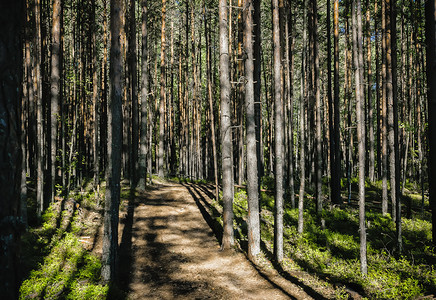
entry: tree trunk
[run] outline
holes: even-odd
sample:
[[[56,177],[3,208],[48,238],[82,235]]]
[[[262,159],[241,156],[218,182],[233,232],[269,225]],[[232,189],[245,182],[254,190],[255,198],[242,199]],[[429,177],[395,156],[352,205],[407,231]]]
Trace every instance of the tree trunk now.
[[[366,24],[367,28],[366,35],[367,53],[366,57],[367,59],[367,99],[368,121],[368,140],[369,156],[368,173],[369,179],[372,183],[375,179],[375,164],[374,141],[373,111],[372,90],[372,75],[371,60],[372,56],[371,45],[371,34],[370,11],[369,0],[366,0]]]
[[[121,39],[121,35],[123,0],[111,0],[110,11],[110,30],[111,34],[110,67],[111,95],[108,105],[108,155],[107,184],[105,204],[103,241],[102,260],[102,280],[107,283],[115,281],[117,275],[118,249],[118,225],[119,215],[121,162],[122,132],[123,121],[122,118],[122,66],[121,47],[120,43]]]
[[[230,249],[234,244],[233,221],[233,191],[234,187],[233,168],[232,130],[231,129],[231,117],[230,96],[231,88],[229,76],[229,58],[228,33],[227,29],[228,17],[227,0],[219,0],[219,31],[220,41],[219,46],[220,56],[220,88],[221,110],[221,144],[222,174],[223,196],[223,230],[222,249]]]
[[[152,145],[148,145],[147,134],[147,117],[148,95],[149,86],[148,67],[148,47],[147,38],[148,40],[147,21],[148,16],[147,13],[147,0],[142,0],[142,22],[141,26],[142,34],[142,42],[141,75],[141,112],[140,135],[140,143],[139,166],[139,188],[144,189],[146,184],[147,170],[147,153]]]
[[[364,103],[363,86],[363,62],[362,29],[361,4],[360,0],[353,0],[353,16],[353,48],[355,72],[356,96],[356,113],[359,166],[358,182],[359,192],[359,222],[360,244],[360,268],[362,274],[367,274],[367,249],[366,236],[365,213],[365,138],[364,129],[365,127],[363,115],[364,111],[363,107]]]
[[[253,9],[253,4],[252,0],[245,0],[244,21],[244,48],[246,56],[245,61],[245,104],[246,110],[247,150],[247,191],[248,213],[248,257],[252,260],[256,260],[256,256],[260,253],[260,232],[259,209],[258,171],[256,144],[256,129],[254,99],[254,84],[253,41],[253,21],[252,17]]]
[[[19,284],[19,243],[22,221],[20,217],[20,195],[22,155],[20,137],[20,103],[22,95],[22,19],[24,10],[23,1],[8,1],[0,3],[0,17],[2,28],[6,28],[9,34],[3,34],[0,39],[0,51],[3,55],[0,61],[0,67],[2,71],[0,75],[0,163],[0,218],[1,222],[0,239],[0,286],[3,299],[17,299]]]
[[[53,12],[52,35],[51,67],[51,110],[50,115],[51,119],[50,124],[50,132],[49,157],[49,162],[50,172],[48,177],[49,197],[50,202],[54,202],[55,192],[56,162],[56,155],[57,151],[56,147],[57,131],[57,122],[59,115],[60,87],[60,72],[61,68],[60,61],[60,53],[61,49],[60,46],[61,24],[60,22],[62,13],[61,8],[61,0],[53,0]]]
[[[159,135],[158,158],[158,177],[165,177],[164,164],[164,149],[165,127],[165,108],[166,96],[165,73],[165,37],[165,29],[166,7],[166,0],[162,0],[162,14],[161,37],[161,48],[160,71],[161,71],[160,78],[160,93],[159,116]]]
[[[318,27],[317,0],[312,0],[313,18],[313,46],[314,56],[313,60],[314,66],[314,78],[313,87],[315,91],[315,115],[316,137],[315,135],[316,142],[315,155],[316,159],[315,164],[316,176],[315,174],[316,190],[316,206],[317,214],[321,216],[323,202],[322,187],[322,142],[322,130],[321,109],[320,78],[318,44],[318,32],[317,34]]]
[[[281,74],[281,64],[280,41],[279,7],[278,0],[272,0],[273,22],[273,43],[274,75],[274,110],[275,154],[275,210],[274,233],[274,257],[278,263],[283,260],[283,195],[284,191],[283,186],[283,159],[284,149],[283,142],[284,138],[283,131],[284,124],[283,119],[283,105],[281,87],[282,89]]]
[[[433,227],[432,234],[433,244],[436,245],[436,164],[436,122],[435,124],[436,116],[436,33],[435,35],[436,27],[436,1],[432,0],[430,1],[426,1],[425,8],[427,55],[427,70],[426,68],[427,77],[428,95],[427,93],[428,109],[428,118],[429,124],[428,129],[429,158],[428,162],[429,190],[429,200],[432,212],[432,223]]]
[[[255,112],[256,140],[257,163],[258,181],[258,187],[260,193],[260,189],[261,179],[264,174],[264,164],[262,155],[262,130],[261,119],[262,113],[261,90],[261,48],[261,0],[253,0],[254,10],[253,16],[254,30],[254,43],[253,47],[254,55],[254,105]]]
[[[381,148],[382,154],[382,194],[382,213],[387,215],[388,211],[388,199],[387,176],[387,154],[388,156],[387,149],[387,72],[386,55],[387,51],[386,38],[386,4],[385,0],[382,0],[382,9],[381,13],[382,17],[382,78],[382,117],[381,115],[382,121],[381,136],[382,150]]]
[[[40,8],[41,10],[40,0],[35,0],[34,6],[35,26],[35,54],[36,52],[34,63],[35,72],[34,81],[34,90],[36,91],[37,121],[37,153],[36,157],[37,165],[37,181],[36,185],[37,195],[37,216],[40,217],[45,207],[44,204],[44,187],[43,154],[44,150],[43,129],[43,118],[42,89],[41,66],[41,52],[42,46],[41,35],[41,31]]]
[[[298,233],[301,234],[303,233],[304,223],[303,212],[304,214],[304,204],[305,182],[305,161],[306,157],[305,152],[305,113],[306,91],[306,74],[305,70],[306,56],[307,30],[306,28],[307,24],[307,0],[304,1],[303,16],[303,29],[302,52],[301,74],[300,93],[300,180],[299,197],[298,208],[299,212],[298,223]]]
[[[130,18],[129,47],[129,62],[130,88],[132,108],[131,115],[132,113],[131,130],[132,134],[131,139],[131,165],[130,169],[131,171],[131,186],[136,187],[138,180],[138,166],[139,134],[139,127],[138,123],[139,113],[139,108],[137,86],[137,59],[136,36],[136,16],[135,12],[136,2],[135,0],[130,0]]]

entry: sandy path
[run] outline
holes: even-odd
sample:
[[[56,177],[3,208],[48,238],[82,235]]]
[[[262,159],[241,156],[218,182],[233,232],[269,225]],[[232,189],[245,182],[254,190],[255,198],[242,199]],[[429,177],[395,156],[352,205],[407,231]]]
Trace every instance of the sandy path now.
[[[120,250],[121,282],[124,289],[128,291],[128,299],[313,299],[299,287],[284,279],[273,270],[258,272],[242,253],[235,251],[221,251],[217,239],[205,220],[197,205],[199,200],[193,198],[193,194],[189,187],[173,183],[157,183],[139,197],[131,201],[125,221]]]

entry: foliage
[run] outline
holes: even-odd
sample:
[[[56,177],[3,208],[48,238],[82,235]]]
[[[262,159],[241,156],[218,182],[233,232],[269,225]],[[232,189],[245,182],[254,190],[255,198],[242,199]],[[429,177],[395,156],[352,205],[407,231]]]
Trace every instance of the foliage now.
[[[42,217],[43,224],[37,228],[32,228],[23,238],[22,244],[23,250],[23,256],[27,264],[26,269],[33,269],[21,285],[19,299],[105,299],[108,292],[108,286],[100,284],[101,261],[95,255],[85,250],[79,239],[79,235],[85,227],[80,215],[80,209],[76,209],[76,202],[62,210],[59,202],[55,202],[45,211]],[[94,207],[97,198],[92,192],[84,195],[79,194],[76,199],[82,199],[84,204]]]
[[[428,220],[402,218],[404,251],[402,256],[398,255],[395,248],[395,225],[390,215],[382,215],[378,210],[371,210],[367,211],[368,257],[368,275],[364,276],[360,273],[359,260],[358,212],[356,208],[345,206],[340,207],[326,205],[321,216],[325,223],[324,227],[320,227],[320,220],[315,213],[313,202],[310,198],[305,200],[307,205],[304,214],[305,226],[303,235],[299,235],[296,230],[298,219],[298,209],[286,208],[284,217],[285,223],[284,235],[285,241],[285,252],[289,259],[305,270],[315,274],[328,281],[344,286],[336,291],[336,299],[344,299],[347,295],[344,287],[349,286],[371,299],[407,299],[436,292],[436,273],[433,266],[436,261],[436,255],[431,243],[431,224]],[[271,251],[273,239],[273,221],[274,197],[265,192],[261,192],[262,221],[261,228],[262,240],[266,246],[263,251]],[[246,193],[244,189],[236,189],[234,199],[235,224],[241,243],[246,240],[245,219],[247,215],[246,204]],[[379,190],[377,184],[371,184],[367,181],[367,189],[377,194]],[[212,205],[220,205],[217,201]]]

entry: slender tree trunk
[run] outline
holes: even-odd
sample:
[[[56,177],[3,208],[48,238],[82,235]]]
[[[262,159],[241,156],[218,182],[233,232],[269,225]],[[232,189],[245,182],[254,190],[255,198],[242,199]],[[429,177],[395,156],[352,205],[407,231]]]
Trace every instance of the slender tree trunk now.
[[[362,34],[361,0],[353,0],[353,46],[355,73],[356,95],[356,113],[359,166],[359,180],[358,184],[359,190],[359,221],[360,243],[360,268],[362,274],[367,274],[367,253],[366,236],[365,213],[365,140],[364,127],[365,127],[363,115],[364,111],[363,107],[364,103],[363,86],[363,57]]]
[[[0,102],[0,122],[1,126],[0,135],[0,216],[1,223],[0,240],[1,247],[0,252],[0,286],[3,299],[17,299],[20,281],[19,274],[19,252],[20,226],[22,222],[20,215],[20,197],[22,154],[20,136],[20,103],[22,95],[22,26],[24,7],[24,1],[5,1],[0,3],[0,21],[9,34],[3,34],[0,38],[0,51],[3,55],[0,61]]]
[[[307,0],[304,1],[303,16],[303,28],[302,55],[301,72],[300,95],[300,180],[299,197],[298,208],[299,212],[298,221],[298,233],[301,234],[303,233],[304,225],[304,219],[303,217],[304,209],[305,177],[305,157],[306,159],[305,150],[305,113],[306,91],[306,74],[305,70],[306,56],[307,30],[306,28],[307,24]]]
[[[247,144],[247,191],[248,213],[248,255],[251,260],[256,260],[256,256],[260,253],[260,232],[259,209],[258,171],[256,144],[256,129],[254,99],[254,84],[253,41],[253,21],[252,17],[253,11],[253,4],[252,0],[245,0],[244,21],[244,48],[246,56],[245,61],[245,104],[246,110]]]
[[[294,162],[293,155],[294,151],[293,114],[293,84],[294,61],[293,54],[295,42],[294,40],[293,25],[294,18],[292,13],[292,9],[290,1],[288,1],[288,8],[289,12],[286,17],[287,22],[285,26],[285,31],[286,41],[285,45],[286,67],[286,73],[287,87],[286,100],[288,120],[287,124],[285,125],[288,143],[288,153],[287,157],[288,161],[288,175],[288,181],[289,195],[290,201],[292,208],[295,208],[295,198],[294,169]]]
[[[274,70],[274,110],[275,154],[275,211],[274,234],[274,256],[277,262],[281,262],[283,259],[283,196],[284,192],[283,185],[283,159],[284,149],[283,142],[284,138],[283,131],[284,124],[283,119],[283,103],[282,99],[281,64],[280,41],[279,7],[278,0],[272,0],[273,20],[273,48]]]
[[[367,30],[366,34],[367,54],[367,95],[368,125],[368,136],[369,158],[368,171],[369,179],[372,183],[375,179],[375,164],[374,141],[373,111],[372,90],[372,74],[371,61],[372,57],[371,44],[371,32],[370,13],[370,9],[369,0],[366,0],[366,22]]]
[[[137,58],[136,35],[136,16],[135,12],[136,2],[135,0],[130,0],[130,21],[129,44],[129,54],[130,88],[132,107],[132,120],[131,127],[132,135],[131,139],[132,143],[131,156],[131,186],[136,187],[138,180],[138,166],[139,134],[139,124],[138,126],[139,110],[137,80]]]
[[[55,192],[56,162],[56,155],[57,151],[56,147],[57,133],[57,122],[59,115],[60,87],[60,72],[61,68],[60,61],[60,53],[61,49],[60,46],[61,26],[60,22],[61,18],[61,0],[53,0],[53,12],[52,35],[51,67],[51,110],[50,115],[51,119],[50,123],[51,133],[50,131],[49,158],[49,162],[50,172],[48,177],[49,193],[49,198],[50,202],[54,202]]]
[[[120,43],[121,39],[121,35],[123,0],[111,0],[110,11],[110,30],[111,34],[110,67],[111,93],[108,105],[108,156],[107,183],[104,220],[103,246],[102,255],[102,280],[105,282],[112,282],[116,280],[117,273],[118,253],[118,230],[120,191],[121,162],[122,132],[122,66],[121,47]]]
[[[148,145],[147,134],[147,111],[149,87],[148,66],[148,45],[147,41],[148,37],[147,22],[148,17],[147,4],[147,0],[142,0],[142,22],[141,26],[142,34],[142,47],[141,74],[141,108],[140,141],[139,168],[139,188],[144,189],[146,184],[147,170],[147,153],[151,147],[151,145]]]
[[[382,153],[382,213],[387,215],[388,211],[388,198],[387,175],[387,157],[388,153],[387,144],[387,72],[386,55],[387,51],[386,38],[386,4],[385,0],[382,0],[382,12],[381,10],[382,19],[382,82],[382,127],[381,131]]]
[[[231,129],[231,115],[230,98],[231,88],[229,76],[229,56],[228,33],[227,29],[228,23],[228,9],[226,0],[219,0],[219,29],[220,43],[219,47],[220,55],[220,88],[221,110],[221,144],[222,174],[223,196],[223,230],[222,249],[228,249],[234,245],[233,220],[233,191],[234,187],[233,168],[232,130]]]
[[[165,74],[165,49],[166,45],[165,34],[166,5],[166,0],[162,0],[162,16],[161,39],[161,51],[160,68],[161,72],[160,77],[160,89],[159,124],[159,135],[158,158],[158,177],[165,177],[164,164],[164,150],[165,128],[165,107],[166,97]]]
[[[315,90],[315,111],[316,137],[315,135],[316,142],[315,155],[316,159],[315,163],[316,175],[315,179],[316,185],[316,209],[319,216],[322,211],[323,200],[322,189],[322,141],[321,98],[320,75],[319,64],[318,41],[318,32],[317,34],[318,27],[317,4],[317,0],[312,0],[313,18],[313,33],[314,39],[313,43],[314,59],[314,79],[313,86]]]
[[[256,140],[257,164],[258,180],[259,196],[260,194],[260,189],[261,179],[264,174],[264,165],[262,153],[262,132],[261,117],[262,113],[261,90],[261,58],[262,60],[261,53],[261,0],[253,0],[254,10],[253,18],[254,26],[254,43],[253,47],[254,55],[254,105],[255,112]]]
[[[207,26],[208,21],[209,21],[207,17],[205,17],[206,42],[206,43],[207,61],[207,89],[209,104],[211,128],[212,149],[214,170],[215,190],[215,196],[217,200],[218,198],[219,189],[218,184],[218,160],[216,148],[215,122],[214,114],[213,93],[212,63],[210,39],[210,31]]]
[[[92,52],[92,89],[93,117],[94,121],[93,132],[93,156],[94,178],[94,189],[98,192],[99,186],[100,159],[99,144],[99,135],[100,111],[100,102],[98,92],[98,81],[97,50],[96,29],[96,25],[97,21],[96,16],[96,5],[95,0],[92,0],[92,30],[91,34]]]
[[[429,155],[428,165],[429,183],[429,199],[432,212],[432,221],[433,227],[432,234],[433,244],[436,244],[436,163],[436,122],[435,124],[436,116],[436,33],[435,35],[436,27],[436,1],[432,0],[430,1],[426,1],[425,7],[427,55],[427,70],[426,68],[427,77],[428,95],[427,93],[428,109],[428,114],[429,128],[428,133]]]
[[[43,118],[42,89],[41,66],[41,52],[42,46],[41,35],[41,31],[40,8],[41,10],[40,0],[35,0],[34,6],[35,28],[36,29],[35,34],[35,54],[34,66],[35,70],[34,83],[34,90],[36,91],[37,121],[37,153],[36,157],[37,165],[37,188],[36,186],[37,194],[37,216],[40,217],[44,209],[44,187],[43,154],[44,150],[43,131]]]

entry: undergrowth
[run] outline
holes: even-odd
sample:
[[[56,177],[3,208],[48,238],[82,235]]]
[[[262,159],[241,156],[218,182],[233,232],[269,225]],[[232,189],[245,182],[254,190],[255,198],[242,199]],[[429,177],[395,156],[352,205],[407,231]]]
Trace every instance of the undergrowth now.
[[[97,209],[99,205],[99,198],[93,193],[88,192],[79,194],[65,202],[60,201],[54,203],[43,213],[41,226],[29,229],[22,237],[22,242],[24,269],[29,270],[21,285],[19,299],[106,299],[108,292],[108,286],[100,283],[101,262],[99,258],[84,247],[79,235],[88,232],[83,218],[84,210]]]
[[[305,200],[304,223],[304,231],[301,235],[297,233],[298,215],[298,209],[292,209],[289,204],[285,204],[284,225],[285,254],[290,260],[294,268],[300,268],[325,280],[336,286],[348,287],[357,291],[362,295],[371,299],[410,299],[425,295],[436,294],[436,271],[433,266],[436,262],[436,254],[431,242],[431,225],[430,220],[418,218],[416,213],[413,219],[403,217],[402,221],[403,235],[403,251],[400,255],[396,248],[395,225],[390,216],[381,214],[378,210],[373,208],[372,198],[367,199],[368,210],[366,215],[367,229],[368,275],[364,276],[360,272],[359,251],[358,210],[353,205],[333,206],[326,205],[321,216],[317,216],[313,198],[309,196]],[[273,226],[274,196],[269,191],[261,193],[261,213],[262,223],[261,232],[264,252],[268,252],[271,258],[274,230]],[[247,197],[244,189],[236,189],[234,200],[235,223],[238,227],[237,232],[242,242],[246,242],[246,235]],[[368,197],[374,197],[380,194],[378,183],[374,184],[367,183]],[[334,296],[338,299],[347,298],[341,287]],[[262,188],[271,189],[271,182],[267,179],[262,182]],[[214,201],[212,205],[218,205],[223,203]],[[321,227],[321,217],[325,225]]]

